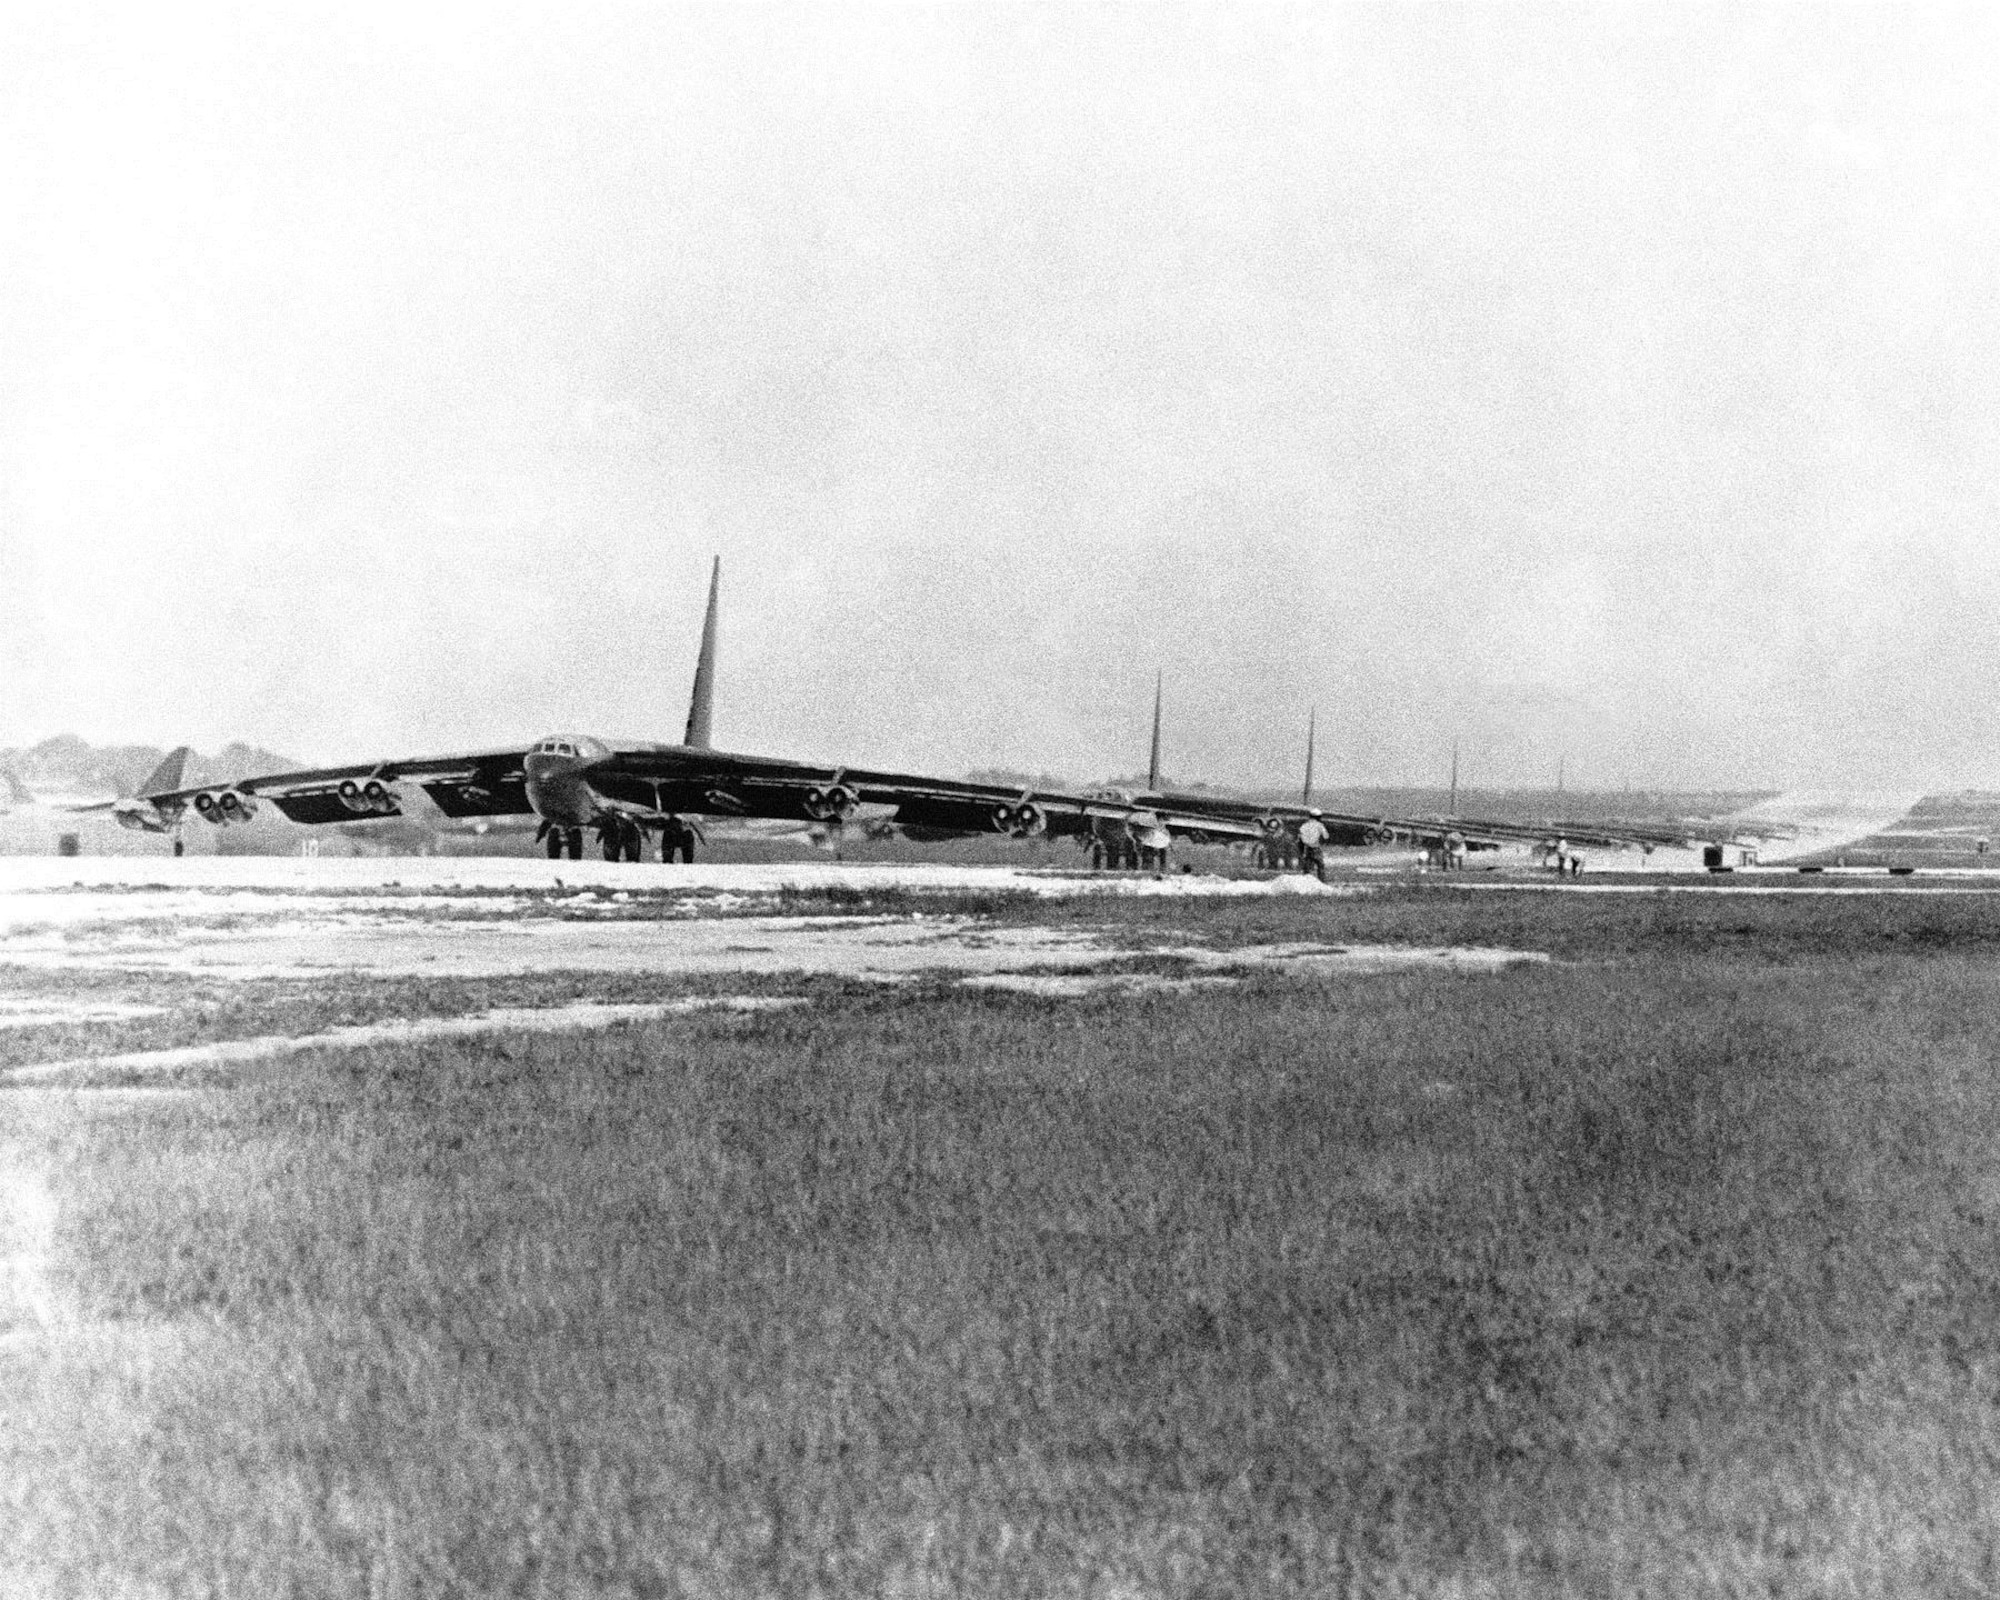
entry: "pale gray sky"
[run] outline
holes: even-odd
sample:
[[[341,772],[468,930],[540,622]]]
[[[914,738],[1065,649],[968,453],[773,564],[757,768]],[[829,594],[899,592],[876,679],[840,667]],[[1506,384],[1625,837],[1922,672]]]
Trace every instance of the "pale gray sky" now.
[[[500,742],[562,728],[671,739],[682,722],[710,553],[726,564],[719,741],[724,747],[953,772],[997,764],[1089,775],[1142,764],[1154,668],[1167,672],[1170,772],[1228,781],[1293,778],[1311,702],[1328,780],[1441,779],[1454,736],[1479,782],[1547,782],[1565,754],[1572,784],[2000,784],[1995,461],[2000,439],[2000,22],[1985,8],[606,7],[542,8],[33,7],[9,18],[0,84],[0,745],[72,728],[92,738],[252,742],[330,760]]]

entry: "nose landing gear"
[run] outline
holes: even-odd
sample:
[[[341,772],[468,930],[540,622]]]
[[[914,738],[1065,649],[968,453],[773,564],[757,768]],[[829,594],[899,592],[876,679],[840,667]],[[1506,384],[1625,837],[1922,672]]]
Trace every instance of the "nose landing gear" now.
[[[549,859],[562,859],[566,853],[569,859],[579,860],[583,859],[584,831],[580,828],[566,828],[545,823],[540,835],[545,844],[546,854]]]

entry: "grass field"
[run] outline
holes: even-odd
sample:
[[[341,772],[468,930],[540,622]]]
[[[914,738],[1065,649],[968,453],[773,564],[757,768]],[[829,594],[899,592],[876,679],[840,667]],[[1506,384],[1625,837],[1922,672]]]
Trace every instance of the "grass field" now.
[[[670,1019],[625,1030],[316,1054],[215,1090],[140,1099],[0,1091],[17,1275],[34,1275],[49,1321],[0,1353],[0,1595],[546,1595],[1983,1594],[2000,1585],[2000,969],[1988,896],[1819,900],[1421,893],[1328,903],[993,906],[996,917],[1111,924],[1138,950],[1200,931],[1222,943],[1301,938],[1522,945],[1560,962],[1481,977],[1252,978],[1231,989],[1050,1001],[943,985],[801,984],[802,1010]],[[490,1002],[380,987],[321,1002],[341,1018]],[[179,1037],[196,994],[142,981],[170,1014],[102,1037]],[[609,992],[592,981],[542,979],[545,993]],[[261,1028],[283,992],[245,990]]]

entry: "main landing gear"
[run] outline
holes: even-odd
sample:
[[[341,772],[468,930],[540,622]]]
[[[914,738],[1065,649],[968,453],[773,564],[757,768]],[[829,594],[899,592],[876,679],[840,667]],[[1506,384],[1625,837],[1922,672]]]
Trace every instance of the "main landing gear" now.
[[[602,819],[592,825],[599,835],[603,857],[606,862],[642,862],[646,855],[645,827],[638,819],[621,815]],[[698,836],[692,824],[671,815],[662,820],[659,860],[670,863],[678,857],[693,864]],[[546,826],[542,835],[548,859],[583,860],[586,828]]]
[[[660,845],[660,861],[664,864],[673,862],[678,854],[690,866],[694,862],[697,836],[692,826],[678,817],[668,817],[662,829]]]
[[[1128,836],[1115,834],[1108,837],[1100,836],[1093,838],[1089,849],[1092,870],[1139,870],[1141,866],[1141,850],[1138,842]]]
[[[550,827],[545,836],[546,852],[549,859],[562,859],[566,853],[571,860],[581,860],[583,856],[583,829]]]
[[[643,858],[644,832],[637,822],[628,817],[616,816],[600,824],[604,860],[638,862]]]

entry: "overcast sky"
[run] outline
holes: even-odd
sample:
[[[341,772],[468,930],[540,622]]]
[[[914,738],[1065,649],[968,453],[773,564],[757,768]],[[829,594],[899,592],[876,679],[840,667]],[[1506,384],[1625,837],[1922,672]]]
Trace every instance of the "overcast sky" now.
[[[1990,9],[1266,7],[608,7],[35,8],[9,18],[0,94],[0,745],[73,729],[95,739],[254,743],[326,760],[496,744],[562,729],[678,737],[711,554],[724,558],[719,745],[951,773],[997,764],[1085,777],[1142,767],[1155,668],[1167,675],[1167,769],[1182,778],[1295,781],[1308,706],[1318,705],[1323,779],[1441,782],[1456,737],[1471,781],[1580,785],[2000,785],[2000,226],[2000,32]]]

